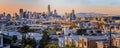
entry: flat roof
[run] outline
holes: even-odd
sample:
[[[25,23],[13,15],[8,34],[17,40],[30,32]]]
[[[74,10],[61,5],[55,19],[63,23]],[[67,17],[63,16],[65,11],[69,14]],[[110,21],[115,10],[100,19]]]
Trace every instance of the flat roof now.
[[[80,36],[86,38],[86,39],[95,40],[106,39],[108,39],[108,37],[104,36]]]

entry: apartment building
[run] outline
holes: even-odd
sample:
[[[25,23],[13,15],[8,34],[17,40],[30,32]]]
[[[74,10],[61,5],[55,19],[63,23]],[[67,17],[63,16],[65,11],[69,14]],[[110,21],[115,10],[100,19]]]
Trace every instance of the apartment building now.
[[[97,48],[97,43],[95,42],[100,41],[105,41],[109,38],[108,37],[102,36],[79,36],[78,46],[82,48]]]
[[[58,37],[58,44],[60,47],[64,47],[65,45],[65,38],[63,37]]]
[[[75,47],[79,47],[78,46],[79,37],[78,39],[79,35],[74,35],[72,36],[65,36],[65,45],[69,45],[70,46],[74,45]]]
[[[113,44],[114,48],[120,48],[120,37],[116,37],[115,39],[114,37]]]
[[[97,44],[97,48],[109,48],[109,41],[98,41],[96,42]]]

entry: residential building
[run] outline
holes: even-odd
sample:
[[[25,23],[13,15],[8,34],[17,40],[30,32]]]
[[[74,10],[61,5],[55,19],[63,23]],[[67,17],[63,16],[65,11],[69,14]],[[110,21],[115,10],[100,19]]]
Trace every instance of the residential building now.
[[[58,37],[58,44],[60,47],[64,47],[65,45],[65,38],[63,37]]]
[[[79,45],[78,46],[82,48],[97,48],[97,43],[95,42],[100,41],[105,41],[109,38],[108,37],[102,36],[79,36],[79,44],[78,42]]]
[[[97,48],[109,48],[109,41],[98,41],[96,42],[97,44]]]
[[[113,46],[116,48],[120,48],[120,37],[115,37],[117,38],[114,38],[113,42]]]
[[[79,37],[78,39],[79,35],[72,35],[70,36],[65,36],[65,45],[69,45],[70,46],[74,45],[76,47],[80,47],[78,45]]]

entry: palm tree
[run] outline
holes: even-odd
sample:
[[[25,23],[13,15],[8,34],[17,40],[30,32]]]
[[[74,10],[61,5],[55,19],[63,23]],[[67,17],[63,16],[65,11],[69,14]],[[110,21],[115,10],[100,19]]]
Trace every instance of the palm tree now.
[[[19,31],[22,35],[22,39],[21,44],[22,42],[22,47],[26,46],[25,45],[26,39],[26,32],[27,34],[29,30],[29,26],[25,25],[22,26],[24,27],[19,28],[18,33]]]
[[[24,36],[26,39],[26,32],[27,34],[29,30],[29,26],[25,25],[22,25],[24,26],[20,28],[19,31],[22,35],[22,39]]]

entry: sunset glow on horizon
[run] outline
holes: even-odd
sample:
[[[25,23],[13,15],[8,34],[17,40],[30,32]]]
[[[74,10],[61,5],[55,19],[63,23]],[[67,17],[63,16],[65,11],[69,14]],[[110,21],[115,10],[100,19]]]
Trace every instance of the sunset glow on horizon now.
[[[98,13],[113,14],[119,14],[120,12],[120,0],[108,0],[110,1],[106,0],[0,0],[0,13],[6,12],[7,13],[11,13],[12,14],[16,12],[18,13],[20,8],[23,8],[24,10],[31,11],[36,12],[34,11],[39,12],[46,12],[47,10],[47,5],[50,4],[51,6],[52,12],[55,8],[59,14],[64,14],[65,12],[69,12],[67,13],[71,12],[72,9],[74,9],[76,13],[85,12],[94,12]]]

